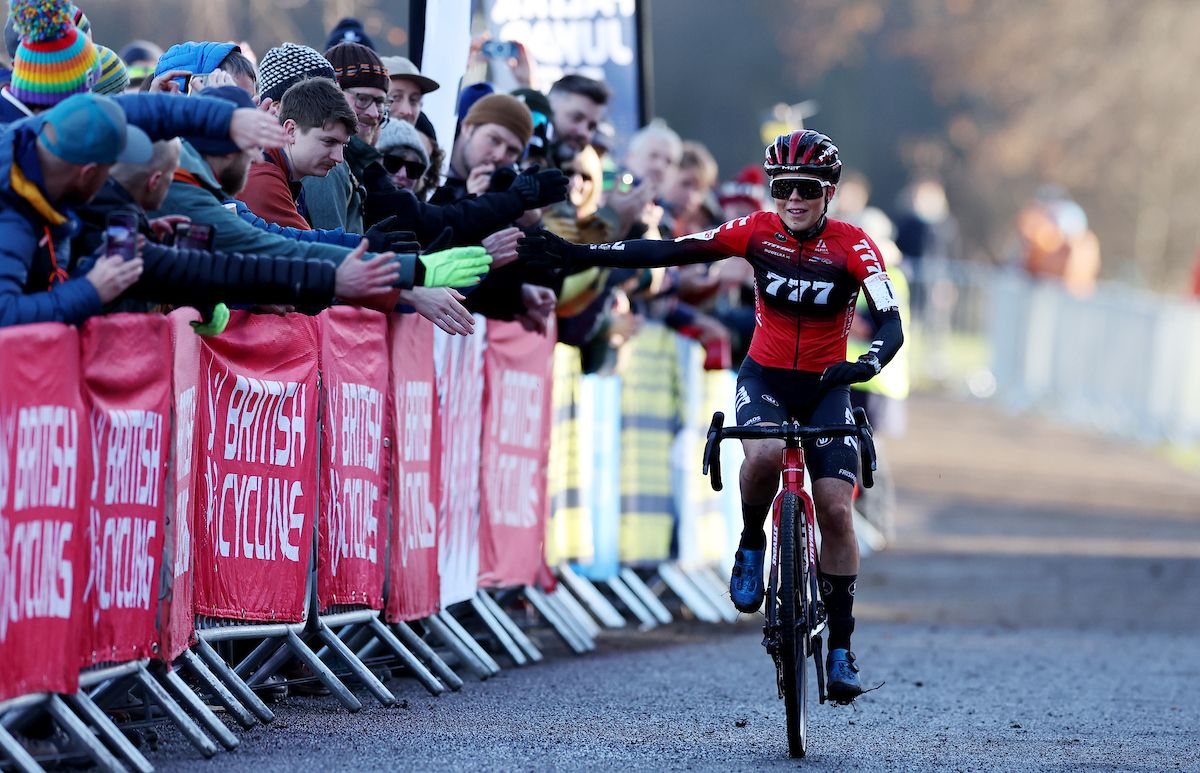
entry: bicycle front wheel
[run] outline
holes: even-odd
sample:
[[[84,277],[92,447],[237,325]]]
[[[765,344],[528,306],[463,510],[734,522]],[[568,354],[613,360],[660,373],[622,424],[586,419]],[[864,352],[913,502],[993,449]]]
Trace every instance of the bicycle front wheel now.
[[[780,664],[787,721],[789,755],[797,758],[805,756],[807,741],[808,685],[806,640],[808,632],[807,605],[805,601],[807,594],[802,569],[804,558],[799,524],[802,517],[800,501],[794,493],[785,492],[781,503],[779,545],[779,563],[778,618],[781,631],[780,648]]]

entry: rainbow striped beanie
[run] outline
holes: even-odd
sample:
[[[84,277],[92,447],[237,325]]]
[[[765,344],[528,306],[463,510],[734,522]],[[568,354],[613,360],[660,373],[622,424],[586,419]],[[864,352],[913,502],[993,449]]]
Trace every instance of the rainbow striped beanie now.
[[[13,72],[9,90],[20,101],[32,107],[51,107],[72,94],[89,92],[97,74],[98,51],[83,32],[75,26],[73,15],[75,8],[68,0],[13,0],[10,13],[21,39],[13,60]]]

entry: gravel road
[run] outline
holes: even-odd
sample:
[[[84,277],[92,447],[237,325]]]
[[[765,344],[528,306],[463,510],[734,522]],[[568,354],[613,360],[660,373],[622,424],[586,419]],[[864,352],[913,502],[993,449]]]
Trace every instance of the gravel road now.
[[[782,705],[775,699],[773,667],[760,646],[757,620],[719,627],[686,622],[651,632],[605,632],[595,654],[576,659],[547,634],[539,636],[548,658],[541,665],[507,669],[484,684],[470,678],[462,692],[432,699],[410,680],[389,683],[404,707],[383,710],[362,693],[365,710],[347,715],[329,698],[291,698],[278,706],[275,725],[243,732],[241,749],[205,763],[169,728],[151,759],[159,770],[537,770],[629,769],[734,770],[782,769],[911,771],[916,770],[1200,770],[1200,479],[1174,469],[1150,451],[1082,436],[1034,420],[1006,417],[982,405],[920,397],[912,401],[910,434],[889,446],[899,482],[901,509],[895,546],[863,563],[855,645],[868,685],[883,684],[850,707],[819,707],[813,714],[809,757],[799,762],[787,759]]]

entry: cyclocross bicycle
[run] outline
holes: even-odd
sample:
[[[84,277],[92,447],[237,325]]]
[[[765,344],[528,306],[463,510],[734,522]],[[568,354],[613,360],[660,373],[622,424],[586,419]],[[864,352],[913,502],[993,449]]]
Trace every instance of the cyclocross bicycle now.
[[[826,626],[826,615],[817,584],[819,569],[816,542],[814,501],[804,487],[803,441],[807,439],[849,437],[857,438],[861,464],[861,485],[871,488],[876,464],[872,431],[863,409],[857,408],[853,414],[855,423],[818,427],[804,426],[794,420],[778,426],[723,427],[724,413],[715,412],[708,432],[702,471],[710,476],[714,490],[721,491],[720,442],[727,439],[783,439],[786,445],[782,458],[783,488],[773,502],[772,546],[763,643],[776,665],[779,697],[785,701],[789,752],[792,757],[804,757],[807,745],[808,683],[807,658],[814,659],[819,702],[826,702],[825,677],[822,661],[822,635]]]

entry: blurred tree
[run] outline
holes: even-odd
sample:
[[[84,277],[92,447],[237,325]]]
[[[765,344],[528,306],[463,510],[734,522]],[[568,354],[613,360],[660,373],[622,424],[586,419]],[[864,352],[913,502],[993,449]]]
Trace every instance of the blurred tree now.
[[[936,135],[902,145],[914,172],[938,173],[947,183],[967,235],[994,257],[1003,253],[1015,211],[1040,183],[1050,181],[1065,185],[1085,207],[1102,242],[1109,276],[1142,275],[1161,285],[1181,285],[1200,240],[1200,187],[1193,183],[1200,168],[1200,105],[1192,80],[1200,69],[1200,49],[1193,42],[1200,29],[1200,3],[1183,0],[1045,0],[1041,2],[995,2],[976,0],[788,0],[794,13],[781,13],[780,47],[800,65],[791,68],[803,86],[817,83],[836,67],[853,67],[867,47],[881,47],[886,56],[920,63],[936,98],[948,110],[944,127]],[[895,142],[880,131],[879,142]]]

